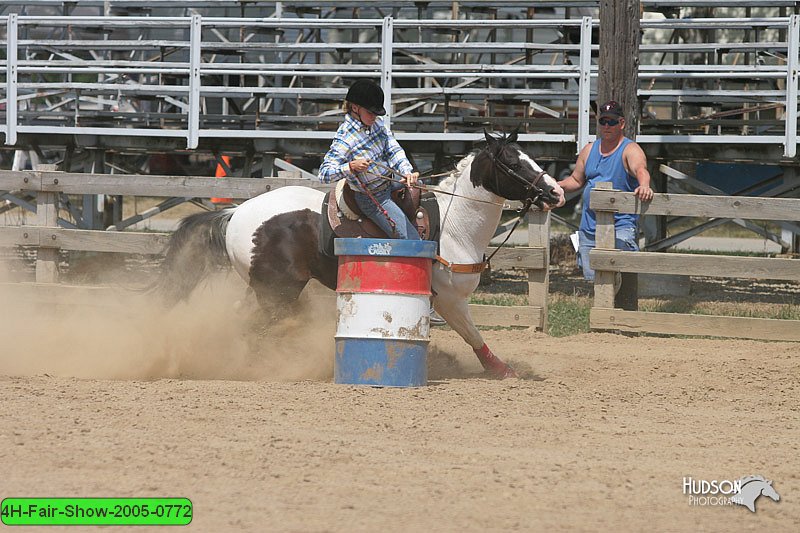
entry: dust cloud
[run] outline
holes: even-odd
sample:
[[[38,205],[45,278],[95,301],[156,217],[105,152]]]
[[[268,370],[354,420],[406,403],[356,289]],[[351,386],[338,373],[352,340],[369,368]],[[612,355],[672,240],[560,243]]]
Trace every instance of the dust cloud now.
[[[290,381],[309,379],[331,379],[333,372],[335,299],[312,300],[304,295],[298,313],[268,325],[255,304],[247,299],[244,283],[235,274],[213,276],[196,289],[189,300],[165,310],[156,294],[123,288],[132,284],[122,276],[104,275],[105,287],[49,290],[45,287],[7,281],[20,281],[9,274],[12,269],[0,263],[0,302],[3,318],[0,323],[0,375],[20,376],[43,375],[92,379],[151,380],[165,378]]]

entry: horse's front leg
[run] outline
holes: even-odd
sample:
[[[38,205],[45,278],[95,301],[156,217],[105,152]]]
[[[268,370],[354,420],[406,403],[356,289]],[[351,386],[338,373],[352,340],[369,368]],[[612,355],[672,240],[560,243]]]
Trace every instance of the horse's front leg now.
[[[253,291],[262,313],[268,324],[276,323],[288,316],[297,314],[299,306],[298,299],[308,280],[298,280],[287,277],[274,276],[269,282],[262,282],[258,280],[251,280],[250,287]]]
[[[446,320],[448,325],[458,333],[473,349],[484,369],[494,378],[501,379],[518,377],[513,368],[504,362],[493,353],[486,344],[482,336],[474,324],[469,312],[468,303],[468,297],[477,285],[477,280],[464,279],[455,281],[454,276],[470,276],[466,275],[450,274],[446,283],[434,288],[437,293],[433,301],[435,310]]]

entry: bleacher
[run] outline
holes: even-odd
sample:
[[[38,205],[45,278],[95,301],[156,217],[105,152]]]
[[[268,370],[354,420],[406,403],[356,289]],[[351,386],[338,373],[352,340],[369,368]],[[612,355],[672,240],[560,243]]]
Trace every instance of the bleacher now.
[[[352,2],[221,0],[175,2],[159,0],[43,0],[35,3],[3,2],[0,16],[7,56],[2,66],[0,121],[6,148],[40,146],[128,146],[137,150],[212,150],[299,153],[324,150],[341,118],[339,106],[349,84],[360,76],[383,80],[391,110],[387,118],[399,138],[420,154],[462,149],[481,136],[483,129],[508,130],[520,124],[522,140],[555,157],[570,155],[593,137],[594,120],[591,111],[597,83],[598,1],[392,2]],[[795,158],[797,140],[798,2],[645,0],[638,89],[642,113],[638,140],[645,145],[760,146],[787,159]]]

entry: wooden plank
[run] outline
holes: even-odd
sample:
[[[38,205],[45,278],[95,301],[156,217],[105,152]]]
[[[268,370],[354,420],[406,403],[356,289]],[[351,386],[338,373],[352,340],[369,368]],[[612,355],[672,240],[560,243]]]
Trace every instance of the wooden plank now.
[[[800,220],[800,199],[729,196],[715,196],[680,194],[656,193],[652,201],[644,204],[634,196],[633,192],[605,191],[596,189],[591,192],[590,201],[591,208],[595,210],[606,210],[623,213],[636,213],[650,215],[688,216],[697,217],[795,221]]]
[[[800,341],[800,321],[739,317],[734,317],[647,312],[638,312],[604,308],[592,308],[590,312],[590,328],[596,329],[683,335],[709,336],[766,340]]]
[[[184,197],[227,197],[239,199],[247,199],[277,188],[293,185],[325,190],[329,190],[332,185],[302,178],[216,178],[212,177],[100,174],[53,172],[28,172],[29,183],[19,187],[20,177],[15,174],[7,179],[8,185],[27,190],[40,190],[73,194],[97,194],[143,196]]]
[[[533,306],[502,306],[470,304],[469,309],[475,325],[504,327],[517,326],[539,328],[542,322],[542,308]]]
[[[596,270],[595,274],[594,289],[594,306],[612,308],[614,307],[615,287],[615,273],[601,270]],[[611,250],[615,250],[615,223],[613,213],[608,211],[596,211],[596,248]],[[610,182],[601,182],[596,185],[596,189],[610,189],[612,186]]]
[[[89,174],[47,173],[42,177],[42,190],[59,191],[70,194],[93,194],[182,197],[212,197],[251,198],[271,189],[271,184],[262,179],[170,176],[156,176]]]
[[[550,243],[550,213],[541,211],[529,211],[526,215],[528,226],[528,241],[530,246],[541,247],[543,254],[541,267],[537,269],[528,271],[528,305],[542,308],[541,317],[542,321],[538,326],[543,331],[547,331],[547,309],[549,290],[549,265]]]
[[[544,247],[512,247],[514,248],[502,247],[491,260],[491,265],[493,270],[518,269],[540,270],[545,268],[545,258],[546,256]],[[495,251],[497,247],[488,247],[485,253],[487,257]]]
[[[62,249],[104,252],[111,252],[145,254],[162,254],[168,243],[171,234],[164,233],[120,232],[62,229],[55,229],[41,230],[40,240],[55,243]]]
[[[39,246],[35,263],[36,281],[50,283],[56,282],[58,278],[58,263],[59,259],[57,247],[50,246],[50,243],[42,241],[40,232]],[[58,214],[57,204],[58,200],[58,194],[53,192],[39,192],[37,196],[36,226],[57,228]]]
[[[40,178],[29,171],[10,171],[4,170],[0,172],[0,190],[6,191],[27,190],[37,190],[40,186]]]
[[[162,254],[170,238],[169,233],[119,232],[108,232],[93,230],[81,230],[58,228],[39,228],[35,226],[15,226],[13,227],[0,227],[0,246],[33,245],[46,245],[40,251],[49,248],[58,248],[72,250],[145,254]]]
[[[150,254],[161,254],[166,245],[171,234],[165,233],[123,232],[53,228],[44,229],[33,226],[16,226],[14,227],[0,227],[0,246],[31,245],[39,244],[40,238],[52,247],[75,250],[106,252],[116,252]],[[544,269],[545,250],[540,248],[516,247],[514,248],[502,248],[492,260],[492,267],[496,269]],[[488,256],[495,247],[489,247],[486,252]]]
[[[38,246],[39,242],[39,228],[27,226],[0,226],[0,246],[5,247],[10,247],[19,245],[34,246]]]
[[[622,272],[645,272],[657,274],[668,274],[744,278],[791,280],[800,280],[800,259],[746,257],[710,255],[644,252],[629,252],[595,249],[590,252],[590,264],[594,269]]]

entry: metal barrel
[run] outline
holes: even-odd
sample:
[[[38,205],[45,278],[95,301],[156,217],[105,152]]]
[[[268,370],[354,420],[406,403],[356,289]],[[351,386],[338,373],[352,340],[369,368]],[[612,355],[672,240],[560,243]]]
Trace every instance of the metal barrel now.
[[[334,248],[338,260],[337,299],[337,325],[335,341],[334,383],[402,387],[427,386],[427,351],[430,333],[430,307],[432,259],[436,256],[437,244],[432,241],[385,239],[350,238],[335,239]]]

